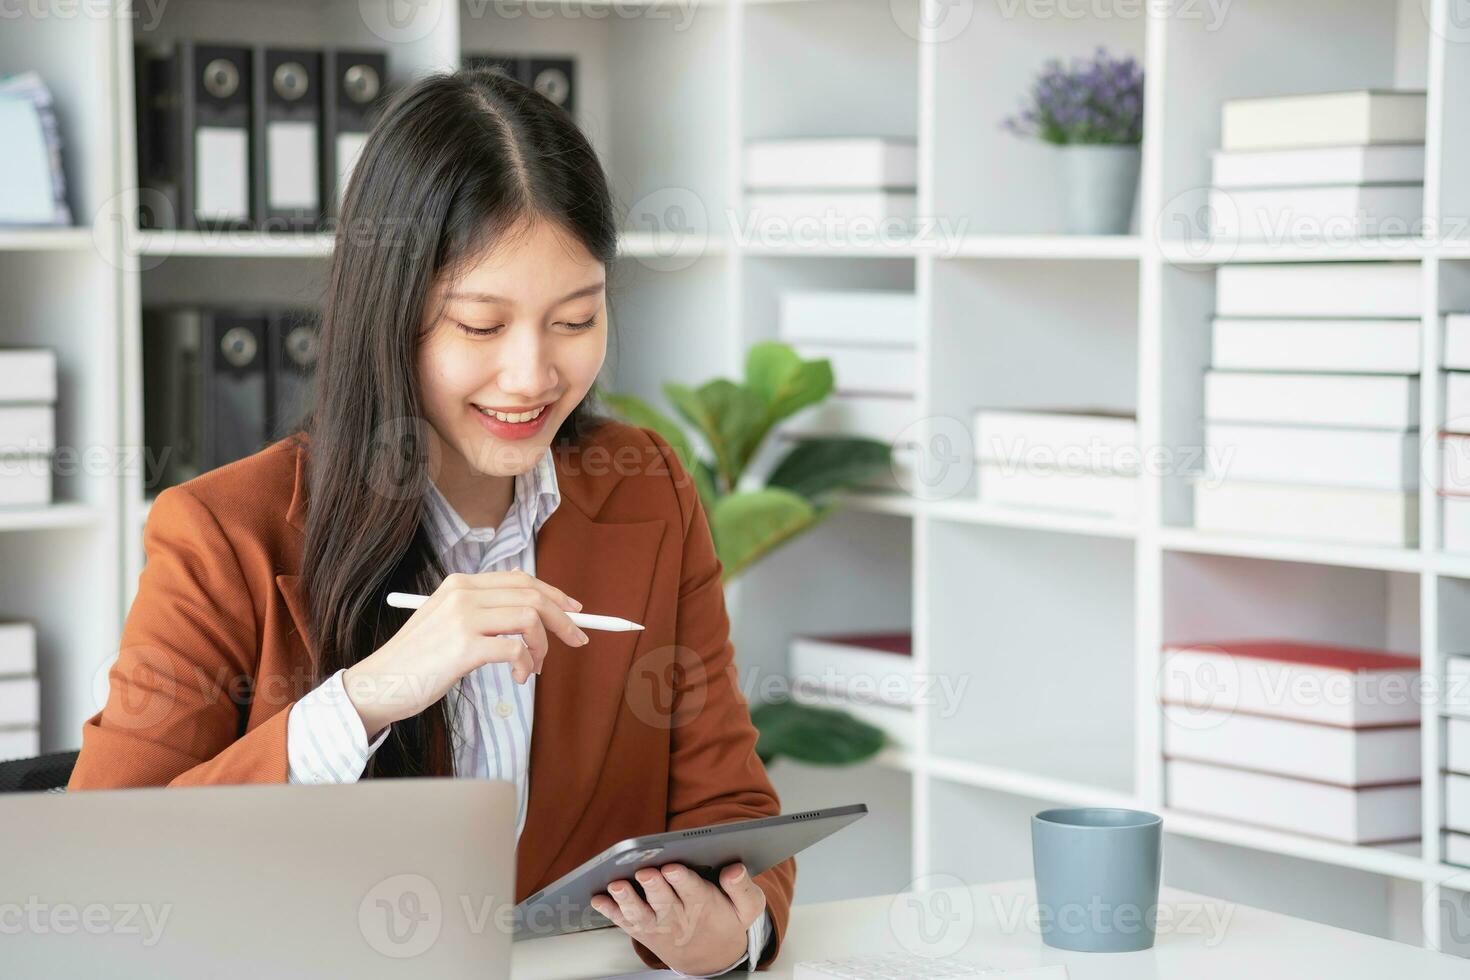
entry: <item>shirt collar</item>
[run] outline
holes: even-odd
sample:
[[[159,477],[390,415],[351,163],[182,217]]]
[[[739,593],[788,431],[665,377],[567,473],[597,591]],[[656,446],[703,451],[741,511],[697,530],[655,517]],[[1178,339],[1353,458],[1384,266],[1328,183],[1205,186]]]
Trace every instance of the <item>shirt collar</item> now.
[[[553,454],[549,451],[542,454],[532,469],[516,475],[512,502],[499,528],[484,527],[470,528],[431,480],[426,493],[426,526],[440,553],[444,554],[464,540],[489,541],[502,529],[514,522],[526,533],[527,538],[532,537],[560,505],[561,495],[555,470]]]

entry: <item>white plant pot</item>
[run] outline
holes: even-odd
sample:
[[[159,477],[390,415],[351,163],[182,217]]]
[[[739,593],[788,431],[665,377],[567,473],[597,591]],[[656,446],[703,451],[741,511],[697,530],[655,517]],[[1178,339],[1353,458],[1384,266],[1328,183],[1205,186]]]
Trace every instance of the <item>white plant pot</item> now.
[[[1141,154],[1139,145],[1099,145],[1077,144],[1058,147],[1062,157],[1060,169],[1065,231],[1070,234],[1119,235],[1128,233],[1139,179]]]

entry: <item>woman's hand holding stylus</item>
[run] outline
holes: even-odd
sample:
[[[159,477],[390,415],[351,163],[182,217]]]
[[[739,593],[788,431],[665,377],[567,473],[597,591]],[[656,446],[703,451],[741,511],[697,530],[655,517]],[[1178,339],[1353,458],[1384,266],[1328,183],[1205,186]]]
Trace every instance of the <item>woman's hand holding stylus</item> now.
[[[568,618],[567,612],[581,609],[581,603],[523,571],[449,574],[426,602],[389,641],[343,673],[346,693],[361,717],[370,739],[392,722],[418,714],[439,700],[462,677],[486,663],[511,663],[513,680],[522,684],[534,673],[539,673],[548,649],[548,630],[572,647],[586,644],[589,637]]]

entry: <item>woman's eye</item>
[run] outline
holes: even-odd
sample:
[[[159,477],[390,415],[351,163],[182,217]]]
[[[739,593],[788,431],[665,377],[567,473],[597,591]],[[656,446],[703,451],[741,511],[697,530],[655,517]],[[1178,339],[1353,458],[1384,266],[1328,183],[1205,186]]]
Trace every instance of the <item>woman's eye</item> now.
[[[484,337],[496,334],[504,329],[503,325],[485,328],[473,327],[461,322],[456,322],[456,328],[467,335],[475,337]],[[582,322],[565,322],[558,325],[575,332],[589,329],[597,323],[596,315]]]
[[[457,323],[457,327],[463,332],[469,335],[478,337],[491,335],[502,329],[501,326],[497,326],[488,328],[481,328],[471,327],[463,323]]]

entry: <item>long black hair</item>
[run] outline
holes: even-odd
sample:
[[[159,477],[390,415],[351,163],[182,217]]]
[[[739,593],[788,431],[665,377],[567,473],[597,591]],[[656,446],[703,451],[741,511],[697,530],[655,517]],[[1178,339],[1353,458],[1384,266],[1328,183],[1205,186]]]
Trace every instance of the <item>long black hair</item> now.
[[[617,225],[604,172],[591,146],[567,113],[548,99],[498,73],[469,70],[427,76],[398,93],[369,134],[342,204],[325,302],[313,408],[306,418],[309,502],[301,575],[308,595],[317,681],[360,661],[390,639],[410,614],[384,606],[388,590],[433,592],[444,573],[423,526],[423,493],[428,488],[430,436],[414,371],[426,306],[435,279],[532,220],[546,220],[574,238],[609,269],[616,251]],[[422,713],[395,723],[364,776],[453,775],[452,720],[446,698]],[[605,418],[593,408],[596,388],[559,426],[550,451],[575,443]]]

